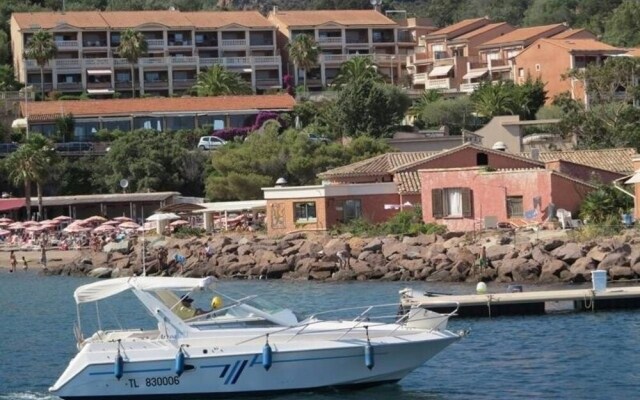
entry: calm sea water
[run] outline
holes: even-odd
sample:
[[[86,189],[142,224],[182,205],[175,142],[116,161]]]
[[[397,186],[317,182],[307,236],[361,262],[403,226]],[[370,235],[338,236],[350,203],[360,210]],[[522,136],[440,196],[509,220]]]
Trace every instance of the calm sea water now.
[[[629,399],[640,398],[640,313],[636,311],[609,312],[484,319],[455,319],[449,324],[452,330],[471,328],[471,335],[446,349],[436,357],[398,383],[364,390],[293,394],[270,397],[275,400],[311,399],[316,400],[443,399]],[[46,392],[76,352],[72,328],[76,315],[72,294],[75,287],[91,281],[85,278],[41,277],[34,272],[9,274],[6,270],[0,270],[0,399],[55,399]],[[426,283],[331,283],[256,281],[222,282],[223,287],[248,294],[260,294],[302,313],[356,305],[397,302],[399,289],[407,286],[422,290],[427,288]],[[114,303],[117,310],[102,310],[103,317],[116,316],[124,324],[150,321],[133,298],[125,296]],[[472,292],[473,286],[443,285],[430,285],[428,290],[448,292]]]

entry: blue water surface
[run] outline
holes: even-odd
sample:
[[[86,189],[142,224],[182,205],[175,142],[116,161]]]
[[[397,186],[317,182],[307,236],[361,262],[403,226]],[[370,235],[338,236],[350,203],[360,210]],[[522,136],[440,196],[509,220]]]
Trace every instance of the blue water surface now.
[[[357,391],[328,391],[313,393],[299,393],[269,397],[276,400],[311,399],[318,400],[447,399],[640,399],[640,314],[633,310],[486,319],[453,319],[449,326],[452,330],[471,329],[470,335],[446,349],[436,357],[398,383]],[[11,273],[0,269],[0,399],[56,399],[46,391],[62,372],[76,351],[73,327],[76,317],[76,307],[72,296],[75,288],[93,280],[86,278],[39,276],[34,271]],[[248,294],[258,294],[305,315],[313,312],[350,306],[397,302],[399,288],[410,287],[420,290],[428,289],[424,282],[364,282],[330,283],[268,281],[221,281],[221,288]],[[149,327],[155,324],[130,294],[113,299],[109,307],[100,306],[101,320],[128,327]],[[472,292],[473,286],[465,285],[429,284],[429,290],[456,293]],[[96,327],[89,323],[83,327],[89,332]]]

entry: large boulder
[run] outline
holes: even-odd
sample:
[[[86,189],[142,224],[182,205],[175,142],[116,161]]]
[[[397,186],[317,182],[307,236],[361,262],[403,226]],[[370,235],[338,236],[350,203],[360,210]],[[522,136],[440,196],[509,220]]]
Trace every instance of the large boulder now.
[[[597,262],[589,257],[582,257],[577,260],[569,266],[570,275],[569,279],[576,283],[581,283],[590,281],[591,277],[591,271],[597,269]]]
[[[631,267],[623,266],[613,266],[607,271],[612,280],[629,280],[634,278],[635,274]]]
[[[571,242],[563,245],[557,248],[550,253],[558,259],[570,264],[577,260],[585,255],[583,247],[581,244]]]
[[[569,271],[569,265],[563,261],[559,260],[552,260],[542,265],[539,281],[542,283],[553,283],[561,281],[562,279],[563,272]]]
[[[497,245],[495,246],[491,246],[486,249],[486,256],[489,261],[496,261],[502,259],[506,255],[513,251],[513,246],[509,245]]]
[[[521,277],[522,273],[517,271],[520,268],[526,270],[528,267],[529,260],[522,258],[516,258],[502,261],[497,269],[498,280],[504,282],[521,281],[517,278]]]
[[[408,246],[400,242],[393,241],[382,246],[382,253],[385,258],[390,258],[392,255],[397,254],[402,255],[406,253]]]
[[[378,238],[374,238],[365,245],[363,246],[362,251],[366,251],[377,252],[381,250],[383,245],[382,240]]]
[[[618,266],[628,266],[627,254],[620,252],[616,251],[605,256],[602,260],[598,265],[598,269],[603,270],[607,270],[607,271],[613,267]]]

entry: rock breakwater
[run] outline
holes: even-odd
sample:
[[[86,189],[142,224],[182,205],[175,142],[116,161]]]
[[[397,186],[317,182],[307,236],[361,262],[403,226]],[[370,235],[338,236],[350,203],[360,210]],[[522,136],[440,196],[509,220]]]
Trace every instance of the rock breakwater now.
[[[85,251],[70,264],[49,270],[48,274],[85,275],[105,278],[140,275],[145,267],[147,275],[178,275],[190,277],[214,276],[219,278],[254,279],[325,280],[415,280],[449,282],[474,282],[483,281],[535,283],[583,282],[591,280],[591,269],[607,270],[609,280],[628,280],[640,278],[640,237],[630,230],[626,235],[589,242],[575,242],[563,237],[513,244],[508,236],[474,239],[461,233],[407,237],[390,236],[369,238],[347,236],[335,237],[297,233],[274,239],[259,235],[246,236],[216,235],[210,238],[177,239],[159,238],[145,244],[144,262],[141,244],[126,241],[109,247],[102,252]],[[347,263],[339,259],[338,252],[345,249],[345,243],[351,247]],[[481,262],[483,246],[486,254],[486,262]],[[210,255],[204,251],[208,243]]]

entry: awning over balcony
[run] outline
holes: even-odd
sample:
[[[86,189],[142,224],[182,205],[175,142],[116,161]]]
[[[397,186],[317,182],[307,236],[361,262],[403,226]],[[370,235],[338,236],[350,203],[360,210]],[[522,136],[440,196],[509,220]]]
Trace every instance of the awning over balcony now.
[[[90,94],[110,94],[114,93],[114,90],[112,89],[89,89],[86,91]]]
[[[475,79],[483,76],[488,73],[488,69],[485,69],[481,70],[473,71],[469,72],[463,76],[463,79]]]
[[[109,69],[91,69],[87,70],[87,72],[88,75],[108,75],[112,74],[112,71]]]
[[[427,75],[430,77],[442,77],[447,76],[449,72],[453,67],[453,65],[447,65],[445,66],[437,66]]]

